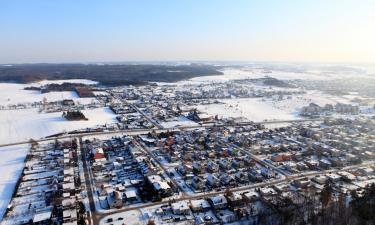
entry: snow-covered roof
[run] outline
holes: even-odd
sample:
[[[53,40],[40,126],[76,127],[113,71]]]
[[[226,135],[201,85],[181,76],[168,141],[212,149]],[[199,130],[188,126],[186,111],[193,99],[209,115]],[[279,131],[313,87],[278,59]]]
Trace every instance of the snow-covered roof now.
[[[44,212],[40,212],[34,215],[33,222],[34,223],[40,222],[51,218],[51,215],[52,211],[46,211]]]

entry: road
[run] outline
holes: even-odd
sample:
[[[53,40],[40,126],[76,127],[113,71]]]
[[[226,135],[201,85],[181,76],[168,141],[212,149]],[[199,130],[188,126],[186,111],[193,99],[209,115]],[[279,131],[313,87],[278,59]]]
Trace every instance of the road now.
[[[240,150],[247,153],[251,158],[261,165],[271,169],[285,176],[286,176],[290,175],[284,171],[277,168],[271,163],[267,162],[263,160],[262,160],[255,155],[251,153],[248,149],[242,148],[234,144],[228,145],[230,144],[224,143],[223,144]]]
[[[130,106],[144,117],[151,123],[158,128],[160,129],[164,128],[161,125],[156,122],[151,118],[147,115],[141,110],[133,104],[128,103]]]
[[[343,168],[334,169],[323,171],[311,172],[298,174],[279,179],[266,182],[258,183],[251,185],[240,187],[235,188],[231,188],[232,192],[244,191],[252,189],[275,185],[285,182],[290,182],[296,180],[319,175],[327,174],[333,172],[345,171],[364,166],[369,165],[373,165],[375,162],[371,162],[358,165],[350,166]],[[114,212],[94,212],[93,215],[95,217],[95,221],[99,221],[107,216],[138,209],[151,207],[170,203],[170,199],[164,201],[142,204],[143,205],[132,206],[117,210]],[[177,201],[192,200],[211,197],[220,194],[225,194],[226,190],[217,191],[197,194],[191,196],[183,196],[174,199]]]
[[[134,136],[132,135],[146,134],[150,132],[156,132],[156,133],[172,131],[191,130],[202,128],[219,127],[230,127],[241,126],[261,124],[262,125],[269,124],[292,123],[315,122],[320,121],[324,121],[321,119],[304,119],[300,120],[281,120],[275,121],[253,122],[247,122],[231,124],[210,124],[195,126],[187,126],[172,128],[166,128],[138,129],[120,130],[110,131],[94,132],[96,131],[76,134],[66,134],[61,136],[55,137],[37,139],[33,139],[33,141],[38,142],[44,142],[64,139],[73,138],[81,138],[87,136],[92,136],[109,135],[114,134],[125,135]],[[29,144],[30,140],[24,141],[16,142],[12,143],[0,144],[0,147],[4,147],[25,144]]]
[[[230,124],[210,124],[195,126],[188,126],[168,129],[166,128],[140,129],[93,132],[75,134],[67,134],[57,137],[44,138],[32,140],[36,142],[45,142],[66,139],[78,138],[81,146],[83,136],[84,137],[107,135],[111,135],[115,134],[120,135],[126,135],[131,136],[153,132],[158,133],[172,131],[180,131],[214,127],[229,127],[262,124],[292,123],[323,121],[316,119],[305,119],[303,120],[293,120],[271,121],[267,121],[255,123],[254,122]],[[86,157],[86,153],[83,148],[82,160],[81,158],[84,172],[85,183],[89,202],[90,211],[89,215],[89,223],[98,224],[103,217],[119,212],[123,212],[146,207],[155,206],[167,203],[170,200],[166,200],[159,202],[143,204],[139,206],[129,207],[112,212],[102,212],[96,211],[96,207],[94,197],[92,179],[89,166],[87,164]],[[243,191],[251,188],[267,186],[276,184],[287,181],[290,179],[297,179],[297,177],[295,178],[282,179],[241,187],[231,189],[234,191]],[[213,196],[219,194],[223,194],[225,190],[219,191],[197,194],[190,196],[184,195],[184,194],[174,200],[190,200]],[[11,146],[24,144],[28,144],[32,141],[23,141],[19,142],[5,144],[1,144],[0,147]],[[164,172],[168,175],[166,170],[157,159],[154,160],[159,163],[159,164]],[[180,189],[182,188],[172,179],[170,180]],[[147,148],[142,148],[152,157],[152,155]]]
[[[150,157],[154,159],[154,160],[158,165],[159,167],[164,173],[171,181],[181,192],[182,193],[184,193],[184,190],[179,186],[175,180],[170,177],[168,171],[166,169],[158,159],[152,153],[149,149],[148,147],[143,144],[139,142],[135,139],[133,139],[133,143],[140,148],[144,150]]]
[[[87,160],[87,154],[86,149],[82,148],[82,140],[80,137],[79,140],[78,144],[81,151],[82,152],[81,157],[82,162],[84,171],[85,182],[87,194],[89,202],[90,209],[90,213],[93,214],[96,210],[95,202],[93,196],[93,191],[91,175],[88,168],[86,158]],[[98,221],[95,220],[95,216],[91,216],[92,221],[94,224],[98,224]],[[89,220],[90,222],[91,224],[91,220]]]

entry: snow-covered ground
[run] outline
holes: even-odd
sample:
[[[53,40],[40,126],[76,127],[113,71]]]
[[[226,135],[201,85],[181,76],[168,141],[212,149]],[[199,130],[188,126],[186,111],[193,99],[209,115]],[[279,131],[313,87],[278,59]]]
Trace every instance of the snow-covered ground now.
[[[12,196],[15,185],[18,179],[21,174],[24,164],[24,160],[26,156],[27,152],[29,148],[29,145],[17,145],[19,146],[0,147],[0,172],[1,170],[0,177],[0,221],[1,221],[7,207]]]
[[[340,78],[368,78],[375,79],[375,71],[374,67],[353,66],[347,67],[364,71],[361,74],[354,70],[336,69],[330,65],[324,65],[308,67],[293,65],[271,66],[269,69],[267,65],[251,65],[240,68],[226,68],[222,70],[223,75],[207,76],[195,77],[191,79],[178,82],[174,84],[180,85],[204,83],[221,82],[240,79],[254,79],[267,77],[271,77],[282,80],[330,80]],[[158,83],[168,85],[169,83]]]
[[[190,120],[185,117],[180,116],[182,117],[177,117],[168,121],[159,123],[165,128],[172,128],[182,126],[197,126],[198,124],[193,121]]]
[[[88,119],[87,121],[68,121],[63,118],[61,112],[53,113],[39,113],[37,109],[31,108],[32,109],[10,110],[0,110],[0,144],[2,144],[27,140],[31,138],[39,138],[64,131],[68,131],[101,125],[107,124],[115,122],[115,115],[109,108],[106,107],[100,108],[84,110],[82,111]]]
[[[75,92],[71,91],[55,92],[43,93],[43,95],[40,91],[34,90],[24,90],[25,87],[33,86],[38,87],[42,85],[53,83],[61,84],[65,82],[74,83],[95,84],[98,82],[88,80],[80,79],[76,79],[72,80],[65,80],[47,81],[47,80],[29,84],[7,83],[0,83],[0,105],[5,106],[15,104],[24,103],[41,102],[45,97],[49,101],[56,101],[66,99],[72,99],[78,101],[82,104],[85,104],[85,102],[91,103],[93,98],[80,98]]]
[[[100,221],[100,225],[110,224],[117,225],[127,224],[128,225],[140,225],[147,224],[147,220],[143,218],[142,213],[138,210],[133,210],[127,212],[117,213],[105,217]],[[111,222],[107,222],[109,218]]]
[[[259,98],[246,98],[244,99],[224,99],[219,101],[226,103],[224,104],[218,104],[200,105],[196,108],[200,111],[206,112],[211,115],[217,115],[220,117],[228,118],[229,117],[242,117],[255,122],[260,122],[266,120],[288,120],[297,119],[298,117],[295,112],[284,110],[279,109],[263,101]]]
[[[23,103],[42,102],[44,97],[49,101],[54,101],[66,99],[79,99],[76,93],[72,91],[56,92],[52,92],[41,94],[40,91],[32,90],[23,90],[27,85],[22,84],[4,83],[0,83],[0,105],[6,106],[7,105]]]
[[[31,138],[39,138],[64,131],[68,131],[101,125],[115,122],[115,116],[112,111],[107,108],[88,109],[82,111],[89,120],[87,121],[67,121],[61,117],[61,113],[39,113],[37,108],[26,108],[28,109],[10,110],[0,110],[0,144],[2,144],[27,140]],[[0,83],[0,106],[6,106],[12,104],[40,102],[45,98],[49,101],[54,101],[66,99],[73,99],[76,103],[85,104],[89,104],[97,100],[94,98],[79,98],[76,93],[72,91],[40,93],[40,91],[24,90],[25,87],[30,86],[38,86],[50,83],[63,83],[65,82],[76,83],[94,84],[98,82],[88,80],[77,79],[73,80],[40,81],[36,83],[28,84]]]

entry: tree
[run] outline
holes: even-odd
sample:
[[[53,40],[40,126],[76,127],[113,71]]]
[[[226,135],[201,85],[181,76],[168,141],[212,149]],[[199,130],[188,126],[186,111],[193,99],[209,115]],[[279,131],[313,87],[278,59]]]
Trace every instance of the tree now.
[[[324,187],[320,194],[320,198],[323,209],[324,208],[329,204],[327,203],[330,203],[332,199],[332,194],[333,190],[331,184],[327,183]]]
[[[361,224],[375,224],[375,184],[371,184],[371,185],[366,186],[365,191],[364,189],[363,195],[352,200],[351,204],[353,207],[353,213],[357,216],[360,223]]]
[[[227,188],[225,192],[225,196],[228,197],[233,196],[233,192],[229,189],[231,188]]]
[[[323,189],[320,194],[321,208],[321,218],[322,220],[321,224],[327,224],[326,219],[330,213],[328,212],[327,208],[328,204],[332,201],[332,194],[333,190],[331,184],[327,183],[326,183]],[[331,216],[330,219],[332,219]]]

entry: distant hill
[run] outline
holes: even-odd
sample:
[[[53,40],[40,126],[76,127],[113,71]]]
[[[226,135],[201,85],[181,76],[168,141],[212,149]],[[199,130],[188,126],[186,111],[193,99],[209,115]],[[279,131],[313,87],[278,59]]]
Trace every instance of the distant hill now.
[[[216,67],[208,65],[197,64],[183,65],[135,65],[105,65],[83,64],[18,64],[20,65],[6,66],[0,66],[0,82],[6,82],[29,83],[47,79],[49,80],[72,79],[87,79],[97,81],[104,85],[112,86],[127,85],[141,85],[150,82],[175,82],[199,76],[221,75],[223,72],[218,71]]]

